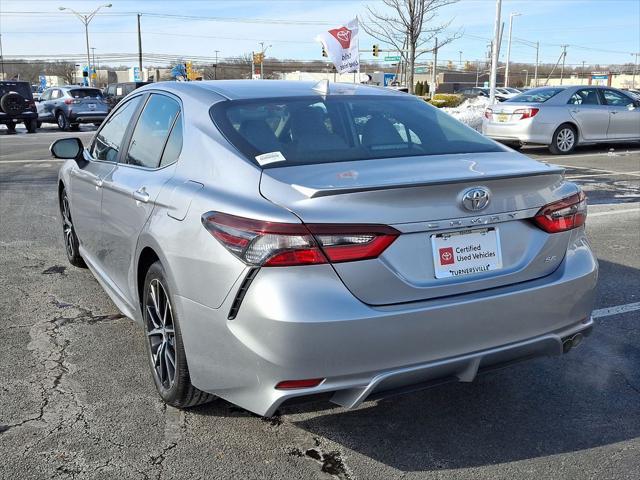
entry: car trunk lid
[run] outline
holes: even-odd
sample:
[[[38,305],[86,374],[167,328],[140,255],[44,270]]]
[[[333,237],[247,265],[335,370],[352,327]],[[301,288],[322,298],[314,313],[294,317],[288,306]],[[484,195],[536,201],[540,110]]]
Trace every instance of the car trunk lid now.
[[[574,185],[563,182],[563,169],[534,161],[518,153],[505,152],[398,158],[271,168],[263,170],[260,189],[264,197],[294,213],[306,223],[357,224],[382,224],[392,226],[403,233],[376,259],[333,264],[337,274],[356,297],[368,304],[381,305],[422,300],[525,281],[547,275],[558,267],[567,249],[570,232],[549,235],[528,221],[542,206],[576,192]],[[455,246],[464,244],[465,237],[470,243],[490,241],[488,247],[500,255],[499,268],[453,276],[441,276],[446,267],[440,264],[439,249],[448,242]],[[472,187],[481,187],[491,192],[490,204],[481,211],[468,211],[461,203],[461,194]],[[462,232],[468,237],[449,236]]]

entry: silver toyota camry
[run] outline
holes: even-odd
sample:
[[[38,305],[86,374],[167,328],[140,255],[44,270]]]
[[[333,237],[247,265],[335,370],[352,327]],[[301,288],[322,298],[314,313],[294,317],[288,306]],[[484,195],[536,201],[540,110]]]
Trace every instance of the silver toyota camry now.
[[[579,187],[565,180],[562,168],[536,162],[483,136],[415,97],[381,88],[342,84],[272,81],[217,81],[151,84],[134,91],[113,110],[88,146],[71,137],[52,144],[52,155],[69,160],[60,168],[58,190],[66,253],[72,265],[88,267],[123,314],[138,322],[144,330],[149,364],[159,394],[166,403],[185,408],[220,397],[261,415],[272,415],[282,403],[298,398],[323,394],[336,404],[352,408],[364,401],[451,380],[469,382],[485,370],[535,356],[561,354],[576,346],[590,330],[598,266],[585,236],[586,201]]]
[[[640,141],[640,101],[627,92],[611,88],[598,86],[555,86],[538,88],[524,92],[502,103],[490,106],[485,111],[482,128],[482,132],[487,136],[515,147],[525,144],[538,144],[547,145],[553,154],[567,154],[572,152],[577,145],[613,142],[627,142]]]

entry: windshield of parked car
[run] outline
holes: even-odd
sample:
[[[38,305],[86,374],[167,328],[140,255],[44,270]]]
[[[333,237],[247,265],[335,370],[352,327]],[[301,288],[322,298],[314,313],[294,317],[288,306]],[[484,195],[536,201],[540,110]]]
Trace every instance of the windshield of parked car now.
[[[521,93],[505,101],[511,103],[543,103],[557,94],[563,91],[563,88],[538,88]]]
[[[103,98],[102,91],[98,89],[88,88],[84,88],[82,89],[73,89],[69,91],[70,96],[74,98]]]
[[[426,104],[423,100],[408,96],[313,96],[231,101],[220,102],[211,108],[212,119],[229,141],[248,158],[265,168],[283,166],[401,157],[502,151],[498,145],[439,110]]]

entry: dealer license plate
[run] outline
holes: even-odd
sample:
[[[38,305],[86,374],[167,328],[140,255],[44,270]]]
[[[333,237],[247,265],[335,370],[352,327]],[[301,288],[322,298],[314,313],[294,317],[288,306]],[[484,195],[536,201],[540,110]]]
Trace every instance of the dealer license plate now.
[[[498,114],[497,118],[498,120],[498,122],[505,123],[503,122],[507,122],[508,118],[508,116],[509,115],[501,113],[503,114]]]
[[[454,277],[477,274],[500,269],[502,265],[501,251],[498,228],[489,228],[431,235],[435,277],[440,278]]]

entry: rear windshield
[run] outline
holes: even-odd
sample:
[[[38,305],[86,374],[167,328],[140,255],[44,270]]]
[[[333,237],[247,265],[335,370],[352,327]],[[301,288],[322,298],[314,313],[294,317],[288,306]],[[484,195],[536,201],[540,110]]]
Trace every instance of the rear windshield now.
[[[97,89],[89,88],[85,88],[81,89],[75,89],[69,90],[69,94],[74,98],[102,98],[102,94],[101,90]]]
[[[563,88],[540,88],[527,91],[509,99],[505,102],[514,103],[543,103],[557,94],[563,91]]]
[[[25,82],[0,82],[0,97],[4,95],[9,92],[16,92],[28,99],[32,99],[32,95],[31,88],[30,84]]]
[[[211,110],[212,119],[229,141],[244,155],[264,168],[284,166],[400,157],[502,151],[498,145],[421,100],[408,96],[346,96],[296,97],[225,101],[214,105]]]

